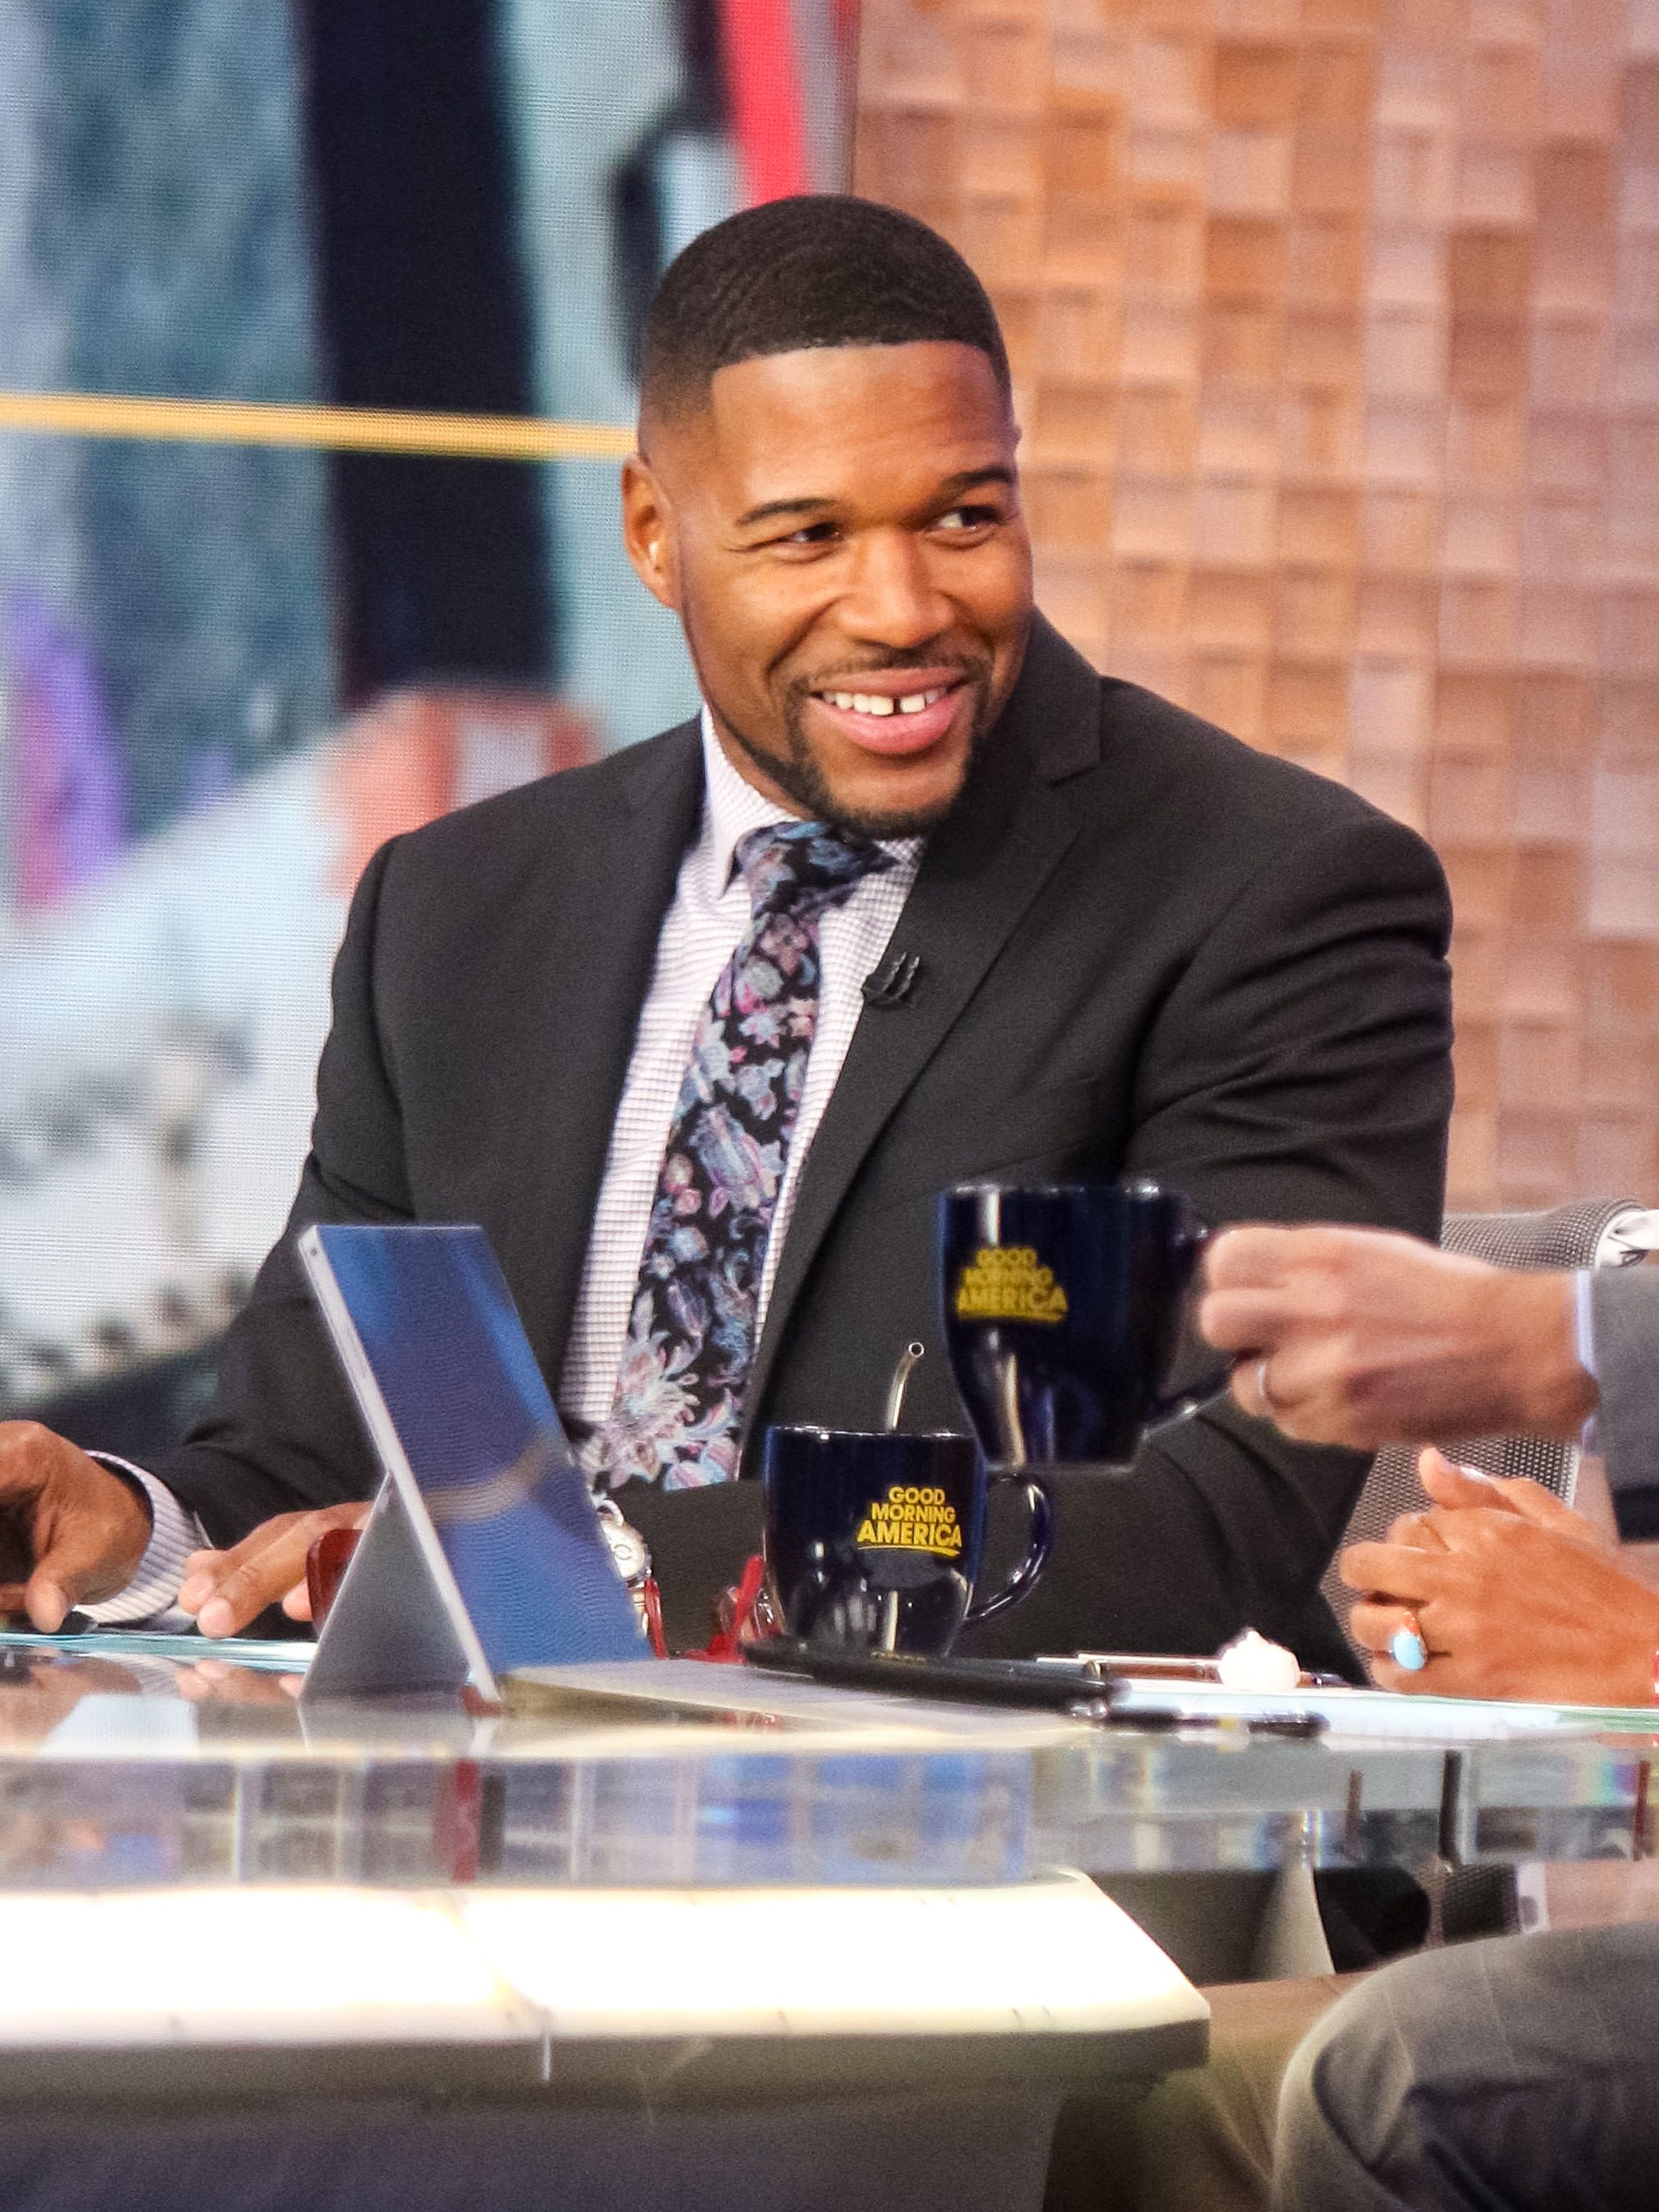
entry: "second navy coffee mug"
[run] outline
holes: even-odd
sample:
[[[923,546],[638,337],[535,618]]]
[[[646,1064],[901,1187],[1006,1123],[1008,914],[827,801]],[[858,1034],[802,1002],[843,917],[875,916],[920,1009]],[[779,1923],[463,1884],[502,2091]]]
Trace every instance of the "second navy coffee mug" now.
[[[963,1626],[1000,1612],[1030,1590],[1047,1562],[1053,1539],[1053,1508],[1042,1485],[1030,1477],[988,1474],[974,1439],[963,1435],[844,1431],[816,1427],[774,1425],[764,1442],[765,1560],[773,1596],[788,1634],[817,1644],[942,1656]],[[1031,1522],[1024,1557],[1000,1590],[975,1595],[982,1555],[988,1488],[993,1480],[1018,1480],[1025,1492]]]

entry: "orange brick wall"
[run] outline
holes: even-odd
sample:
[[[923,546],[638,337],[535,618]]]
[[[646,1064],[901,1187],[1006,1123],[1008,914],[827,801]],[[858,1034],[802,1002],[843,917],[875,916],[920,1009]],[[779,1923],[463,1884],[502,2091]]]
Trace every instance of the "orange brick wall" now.
[[[1012,346],[1042,604],[1098,665],[1150,684],[1266,748],[1342,778],[1433,839],[1454,884],[1459,1093],[1450,1188],[1457,1205],[1522,1206],[1604,1191],[1659,1200],[1659,0],[865,0],[857,157],[858,189],[921,214],[958,243],[991,288]]]

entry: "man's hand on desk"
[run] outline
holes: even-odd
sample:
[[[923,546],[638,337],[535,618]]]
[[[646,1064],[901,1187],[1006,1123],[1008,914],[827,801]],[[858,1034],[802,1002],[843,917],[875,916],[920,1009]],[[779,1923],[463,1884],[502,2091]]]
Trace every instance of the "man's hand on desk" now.
[[[204,1550],[190,1554],[178,1598],[182,1609],[195,1617],[202,1634],[216,1638],[237,1634],[270,1605],[279,1602],[288,1616],[301,1621],[311,1619],[305,1564],[311,1545],[328,1530],[338,1528],[361,1528],[368,1517],[370,1504],[364,1502],[279,1516],[263,1523],[239,1544],[228,1551]]]
[[[152,1534],[149,1509],[138,1490],[63,1438],[33,1422],[0,1422],[0,1613],[25,1612],[36,1630],[53,1633],[75,1606],[108,1598],[126,1587],[142,1563]]]
[[[1517,1429],[1538,1435],[1575,1437],[1596,1402],[1595,1384],[1576,1358],[1571,1276],[1498,1269],[1401,1235],[1343,1227],[1248,1227],[1224,1231],[1206,1253],[1199,1328],[1213,1345],[1237,1356],[1232,1392],[1243,1408],[1299,1440],[1368,1449],[1438,1433],[1470,1435]]]
[[[1401,1516],[1384,1542],[1356,1544],[1342,1554],[1339,1567],[1344,1583],[1364,1594],[1350,1615],[1351,1633],[1368,1653],[1373,1677],[1382,1688],[1455,1696],[1532,1699],[1565,1703],[1647,1705],[1655,1699],[1655,1651],[1659,1649],[1659,1596],[1620,1570],[1613,1549],[1600,1531],[1534,1483],[1498,1481],[1454,1466],[1431,1449],[1419,1460],[1421,1477],[1435,1504],[1429,1513]],[[1389,1655],[1389,1644],[1412,1613],[1429,1649],[1428,1662],[1416,1673],[1401,1669]]]

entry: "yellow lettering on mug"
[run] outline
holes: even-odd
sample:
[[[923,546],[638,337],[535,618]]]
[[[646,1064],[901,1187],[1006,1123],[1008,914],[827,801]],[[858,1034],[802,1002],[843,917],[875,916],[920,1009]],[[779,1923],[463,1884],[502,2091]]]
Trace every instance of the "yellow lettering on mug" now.
[[[955,1316],[963,1320],[1006,1321],[1055,1326],[1067,1316],[1068,1304],[1064,1288],[1056,1281],[1052,1269],[1041,1264],[1034,1247],[981,1247],[959,1273],[953,1301]]]
[[[885,1498],[871,1502],[860,1522],[855,1542],[860,1548],[901,1549],[949,1559],[959,1557],[963,1544],[956,1510],[947,1500],[942,1487],[892,1485]]]

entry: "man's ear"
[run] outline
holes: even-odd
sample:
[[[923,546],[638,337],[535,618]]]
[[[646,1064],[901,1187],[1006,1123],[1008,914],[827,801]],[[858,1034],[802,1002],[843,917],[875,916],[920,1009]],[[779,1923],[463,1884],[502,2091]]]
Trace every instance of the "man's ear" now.
[[[621,477],[623,538],[630,563],[644,585],[662,605],[678,613],[679,605],[674,531],[668,499],[650,463],[636,453],[623,464]]]

